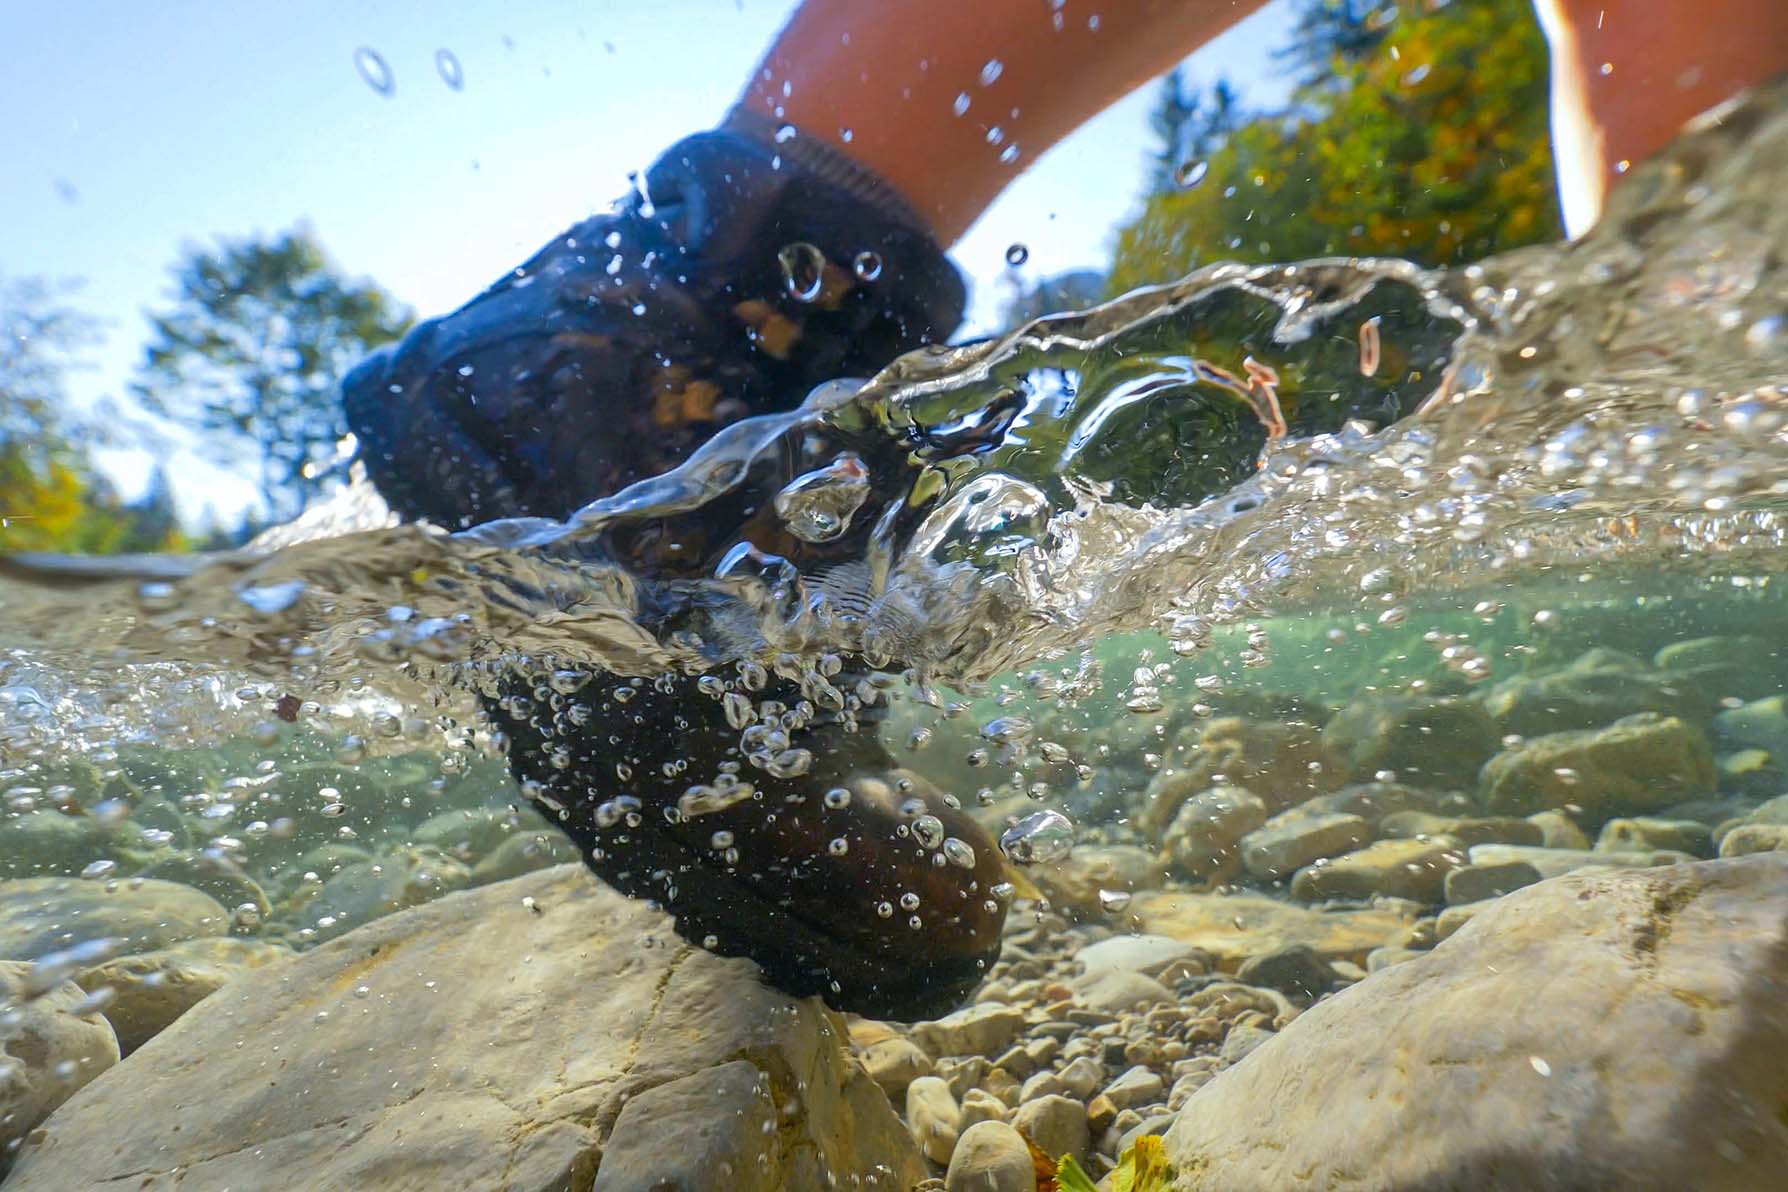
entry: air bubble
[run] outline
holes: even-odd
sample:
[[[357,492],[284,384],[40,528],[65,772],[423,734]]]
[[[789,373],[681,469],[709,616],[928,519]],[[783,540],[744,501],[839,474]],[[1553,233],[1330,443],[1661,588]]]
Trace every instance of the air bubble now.
[[[1004,257],[1007,264],[1012,267],[1020,267],[1028,261],[1029,255],[1029,248],[1022,243],[1012,243],[1005,251]]]
[[[1176,185],[1182,189],[1194,189],[1205,180],[1209,171],[1209,162],[1201,159],[1184,162],[1176,169],[1174,178]]]
[[[439,49],[435,52],[434,59],[437,72],[445,84],[454,91],[462,91],[464,84],[464,77],[462,65],[457,57],[451,50]]]
[[[879,279],[884,267],[882,258],[875,252],[866,250],[857,254],[853,260],[853,272],[858,279],[866,283],[873,283]]]
[[[394,80],[390,67],[381,54],[369,47],[361,46],[354,51],[353,60],[356,71],[367,85],[380,95],[389,98],[394,94]]]
[[[999,842],[1002,852],[1015,863],[1023,865],[1046,863],[1066,858],[1072,848],[1074,829],[1072,822],[1060,812],[1050,810],[1031,813],[1002,834]]]
[[[827,261],[822,251],[810,243],[798,241],[782,247],[777,255],[783,273],[785,289],[790,296],[802,303],[816,302],[823,293]]]

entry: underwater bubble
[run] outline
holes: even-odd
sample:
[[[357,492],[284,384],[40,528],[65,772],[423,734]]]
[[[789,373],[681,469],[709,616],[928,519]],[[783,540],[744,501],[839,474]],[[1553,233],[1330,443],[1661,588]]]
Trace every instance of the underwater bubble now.
[[[847,854],[849,847],[848,839],[842,837],[838,837],[829,841],[827,848],[828,853],[833,856],[843,856]]]
[[[1199,159],[1181,163],[1175,172],[1174,179],[1176,185],[1182,189],[1193,189],[1204,181],[1209,171],[1209,161]]]
[[[1016,267],[1023,266],[1029,259],[1029,248],[1022,243],[1015,242],[1006,248],[1004,256],[1006,262],[1009,266]]]
[[[996,58],[989,60],[983,65],[979,77],[981,87],[989,86],[1003,74],[1003,62]]]
[[[931,814],[923,814],[914,818],[911,825],[912,834],[922,847],[929,849],[937,849],[944,842],[945,830],[941,820]]]
[[[1100,889],[1097,896],[1101,908],[1108,913],[1117,913],[1126,909],[1132,902],[1132,893],[1125,891]]]
[[[965,91],[958,94],[953,103],[953,111],[955,116],[960,117],[966,114],[971,105],[971,98]]]
[[[81,870],[80,877],[84,879],[93,880],[108,878],[114,874],[118,868],[116,860],[102,859],[90,863]]]
[[[887,919],[892,917],[894,910],[893,905],[887,901],[882,901],[877,903],[875,910],[877,915],[882,918]]]
[[[833,810],[840,810],[849,806],[852,800],[852,793],[848,788],[842,787],[828,789],[821,798],[826,807]]]
[[[731,783],[696,784],[688,787],[678,800],[676,809],[684,819],[691,819],[720,811],[751,799],[755,796],[756,790],[751,784],[735,780]]]
[[[297,604],[305,594],[307,586],[303,581],[294,580],[281,583],[241,588],[236,593],[239,600],[261,615],[271,616],[287,611]]]
[[[394,95],[394,78],[389,65],[380,53],[370,47],[360,46],[354,51],[353,62],[356,70],[365,83],[381,96],[388,97]]]
[[[959,867],[972,870],[977,862],[977,856],[971,845],[957,837],[948,837],[943,841],[940,854],[951,863]]]
[[[783,246],[778,252],[778,260],[783,273],[785,289],[790,296],[802,303],[811,303],[820,299],[824,285],[824,274],[827,263],[822,251],[810,243],[799,241]]]
[[[458,91],[462,90],[464,85],[464,75],[462,66],[458,58],[452,51],[445,49],[438,49],[434,56],[435,67],[442,80],[451,90]]]
[[[1028,741],[1034,732],[1033,722],[1026,717],[1013,715],[997,718],[989,722],[981,728],[980,735],[990,742],[1003,745]]]
[[[884,263],[880,255],[872,251],[865,250],[857,254],[853,259],[853,272],[858,279],[866,283],[873,283],[879,279],[883,271]]]
[[[1072,849],[1074,826],[1066,816],[1054,810],[1033,812],[1002,833],[999,843],[1002,852],[1015,863],[1023,865],[1046,863],[1065,858]]]
[[[179,593],[173,584],[164,582],[149,582],[139,585],[136,594],[139,605],[148,611],[167,611],[179,606]]]
[[[1003,881],[993,885],[989,891],[996,899],[1002,902],[1010,901],[1016,893],[1016,886],[1010,882]]]
[[[917,893],[911,892],[905,892],[900,896],[899,901],[901,908],[910,911],[916,910],[920,905],[920,899]]]
[[[778,144],[785,144],[794,139],[798,134],[797,128],[791,124],[783,124],[776,129],[773,139]]]
[[[732,847],[735,840],[734,834],[728,830],[722,829],[714,832],[709,839],[710,846],[717,851],[723,851]]]
[[[20,994],[28,1001],[44,995],[85,969],[93,967],[115,957],[123,947],[124,941],[108,937],[83,942],[67,948],[46,953],[39,957],[20,981]]]

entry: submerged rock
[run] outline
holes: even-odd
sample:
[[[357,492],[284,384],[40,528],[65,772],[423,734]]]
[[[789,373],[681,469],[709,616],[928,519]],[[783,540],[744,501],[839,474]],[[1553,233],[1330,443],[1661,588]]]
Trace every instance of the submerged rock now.
[[[110,999],[102,1011],[116,1033],[120,1051],[127,1056],[190,1009],[244,972],[292,957],[290,948],[251,940],[222,937],[182,942],[164,949],[116,958],[82,972],[76,980],[88,992],[108,991]]]
[[[1714,792],[1717,780],[1711,752],[1703,732],[1681,719],[1648,714],[1631,716],[1600,730],[1562,732],[1530,739],[1522,747],[1501,753],[1484,765],[1479,788],[1486,807],[1496,814],[1524,815],[1546,809],[1569,809],[1582,823],[1599,824],[1620,814],[1641,814]]]
[[[12,1008],[0,1019],[0,1153],[10,1153],[10,1146],[28,1135],[50,1112],[120,1059],[119,1046],[111,1028],[96,1008],[82,1007],[87,994],[73,982],[65,982],[28,1001],[25,995],[33,982],[32,964],[0,961],[0,1003]]]
[[[1395,904],[1356,910],[1316,910],[1257,895],[1224,895],[1165,892],[1137,898],[1131,909],[1144,930],[1183,941],[1211,954],[1228,969],[1253,956],[1269,953],[1294,944],[1305,944],[1326,960],[1346,959],[1360,962],[1373,949],[1401,937],[1416,917],[1408,906]]]
[[[1480,766],[1498,750],[1498,732],[1481,705],[1468,699],[1402,695],[1368,695],[1355,700],[1335,715],[1323,729],[1323,741],[1343,758],[1350,778],[1364,781],[1383,771],[1421,786],[1443,789],[1458,786],[1469,787],[1475,780]]]
[[[844,1023],[814,1000],[794,1000],[763,985],[749,962],[720,959],[676,940],[665,916],[602,888],[579,867],[566,867],[451,896],[381,920],[278,966],[248,973],[199,1005],[66,1105],[22,1153],[8,1191],[97,1187],[128,1178],[133,1188],[262,1186],[273,1172],[283,1186],[366,1190],[433,1187],[774,1189],[819,1186],[905,1190],[924,1176],[922,1159],[881,1091],[843,1051]]]
[[[62,877],[46,877],[0,882],[0,959],[28,960],[81,943],[109,939],[115,955],[149,951],[185,940],[227,934],[231,920],[225,908],[209,895],[174,882],[151,879],[132,879],[104,882]]]
[[[1313,1008],[1190,1098],[1167,1137],[1182,1189],[1525,1189],[1550,1187],[1775,1188],[1788,1161],[1788,1016],[1782,1012],[1782,990],[1788,983],[1788,857],[1772,855],[1638,872],[1598,872],[1544,883],[1483,906],[1459,932],[1431,953],[1404,959]]]
[[[1575,667],[1538,676],[1521,676],[1499,685],[1486,696],[1485,705],[1501,732],[1530,736],[1604,727],[1624,718],[1643,713],[1676,717],[1703,726],[1712,718],[1711,700],[1691,681],[1679,674],[1661,674],[1642,669],[1604,666]]]
[[[1466,857],[1457,842],[1445,837],[1429,839],[1385,839],[1358,850],[1301,868],[1294,876],[1290,887],[1294,897],[1308,901],[1324,899],[1366,899],[1381,895],[1431,905],[1443,902],[1445,875],[1466,863]]]
[[[1140,818],[1141,826],[1153,839],[1161,839],[1186,800],[1217,785],[1237,785],[1256,796],[1271,810],[1279,810],[1336,788],[1341,778],[1332,755],[1313,726],[1300,723],[1261,723],[1234,716],[1211,719],[1189,752],[1185,762],[1163,773],[1151,784],[1148,801]]]
[[[1161,846],[1170,865],[1188,876],[1207,881],[1221,881],[1233,876],[1242,867],[1238,841],[1267,822],[1268,808],[1258,797],[1238,786],[1218,786],[1198,793],[1183,802],[1166,830]]]
[[[1262,881],[1276,881],[1319,859],[1339,855],[1366,843],[1372,836],[1367,822],[1359,816],[1340,814],[1314,815],[1288,814],[1274,819],[1265,826],[1244,836],[1240,843],[1244,865],[1249,875]]]

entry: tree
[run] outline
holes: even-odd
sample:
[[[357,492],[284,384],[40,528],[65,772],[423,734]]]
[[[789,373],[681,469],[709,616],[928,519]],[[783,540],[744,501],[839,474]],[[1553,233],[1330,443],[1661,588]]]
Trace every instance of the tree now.
[[[1149,159],[1147,194],[1166,193],[1181,186],[1186,171],[1221,147],[1244,119],[1239,93],[1225,80],[1219,80],[1205,97],[1189,87],[1182,69],[1176,68],[1161,82],[1158,102],[1150,117],[1151,130],[1155,133],[1157,144]]]
[[[0,418],[0,551],[36,550],[86,553],[180,549],[183,539],[165,492],[127,506],[93,464],[87,446],[102,440],[97,419],[82,419],[71,412],[64,378],[101,336],[97,321],[63,301],[75,283],[54,285],[41,278],[0,279]]]
[[[1272,55],[1276,60],[1291,65],[1301,88],[1314,92],[1331,91],[1347,86],[1349,69],[1364,61],[1380,48],[1399,13],[1398,5],[1390,0],[1304,0],[1298,7],[1291,41]]]
[[[214,252],[193,247],[174,268],[175,288],[170,308],[151,316],[152,334],[132,390],[149,410],[198,431],[210,455],[224,465],[253,465],[258,492],[268,515],[277,521],[295,515],[322,484],[316,473],[347,429],[336,390],[340,378],[366,351],[402,336],[413,317],[373,282],[349,280],[336,270],[311,232],[301,227],[264,241],[223,242]]]
[[[1151,195],[1142,215],[1121,231],[1112,280],[1114,291],[1176,277],[1217,259],[1252,262],[1336,255],[1394,255],[1431,265],[1457,264],[1560,235],[1547,117],[1547,57],[1528,0],[1477,0],[1433,9],[1421,0],[1397,0],[1398,15],[1375,46],[1357,58],[1333,53],[1334,85],[1320,79],[1299,88],[1294,111],[1257,118],[1234,131],[1210,158],[1200,184]]]

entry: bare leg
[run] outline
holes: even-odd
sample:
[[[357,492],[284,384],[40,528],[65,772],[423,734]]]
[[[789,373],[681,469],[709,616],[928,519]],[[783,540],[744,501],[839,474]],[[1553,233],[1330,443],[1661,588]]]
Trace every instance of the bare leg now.
[[[893,185],[928,222],[940,243],[954,242],[1021,170],[1089,118],[1174,65],[1210,38],[1262,6],[1262,0],[985,0],[862,3],[858,0],[806,0],[768,51],[740,101],[741,111],[786,124],[841,149]]]
[[[1621,174],[1665,146],[1689,119],[1744,90],[1788,70],[1788,0],[1534,0],[1551,48],[1553,140],[1566,227],[1571,236],[1582,235],[1599,217],[1608,189]]]

